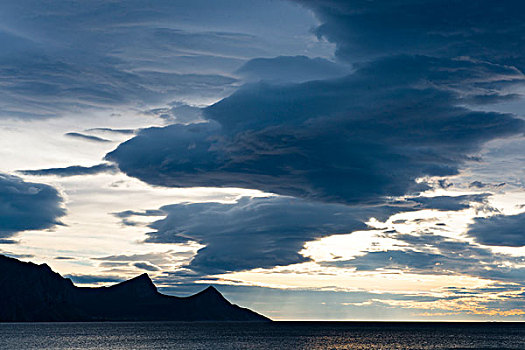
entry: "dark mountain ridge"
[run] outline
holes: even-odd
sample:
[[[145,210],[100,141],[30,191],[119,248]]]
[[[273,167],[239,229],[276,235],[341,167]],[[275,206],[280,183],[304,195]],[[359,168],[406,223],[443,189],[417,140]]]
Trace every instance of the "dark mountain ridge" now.
[[[0,322],[110,321],[234,321],[253,322],[270,321],[269,319],[248,309],[230,303],[212,286],[190,297],[178,297],[161,294],[146,273],[113,286],[95,288],[77,287],[68,279],[55,272],[46,264],[39,265],[0,255]]]

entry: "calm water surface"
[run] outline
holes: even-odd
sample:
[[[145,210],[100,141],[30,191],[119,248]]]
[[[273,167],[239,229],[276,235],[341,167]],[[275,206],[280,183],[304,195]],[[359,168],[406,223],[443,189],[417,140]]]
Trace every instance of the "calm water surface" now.
[[[316,322],[279,322],[264,324],[219,323],[46,323],[0,324],[0,349],[7,349],[525,349],[525,324],[515,323],[406,323]]]

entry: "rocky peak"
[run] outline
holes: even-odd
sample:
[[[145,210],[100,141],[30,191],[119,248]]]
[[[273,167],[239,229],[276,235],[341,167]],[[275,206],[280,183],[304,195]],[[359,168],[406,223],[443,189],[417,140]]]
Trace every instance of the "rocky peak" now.
[[[157,288],[156,287],[147,273],[145,273],[138,276],[108,288],[122,293],[128,294],[135,297],[143,297],[154,296],[158,294]]]

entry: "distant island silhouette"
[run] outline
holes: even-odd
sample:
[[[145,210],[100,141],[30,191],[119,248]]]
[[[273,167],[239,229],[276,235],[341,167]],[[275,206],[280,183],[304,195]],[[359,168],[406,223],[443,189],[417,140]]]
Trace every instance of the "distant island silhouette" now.
[[[0,322],[60,322],[91,321],[228,321],[259,322],[270,321],[270,319],[246,308],[232,304],[211,286],[196,294],[188,297],[178,297],[165,295],[160,293],[147,274],[143,274],[137,277],[109,287],[88,288],[75,286],[72,281],[51,270],[47,264],[39,265],[0,255]]]

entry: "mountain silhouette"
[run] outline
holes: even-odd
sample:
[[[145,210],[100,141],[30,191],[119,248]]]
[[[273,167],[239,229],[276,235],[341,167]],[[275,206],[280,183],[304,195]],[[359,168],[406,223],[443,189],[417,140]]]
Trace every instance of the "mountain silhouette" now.
[[[95,288],[77,287],[68,279],[55,272],[46,264],[39,265],[0,255],[0,322],[101,321],[242,321],[253,322],[271,320],[248,309],[230,303],[221,293],[211,286],[196,294],[188,297],[178,297],[165,295],[160,293],[147,274],[143,274],[134,278],[112,286]]]

